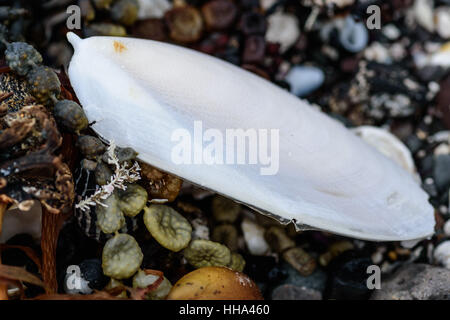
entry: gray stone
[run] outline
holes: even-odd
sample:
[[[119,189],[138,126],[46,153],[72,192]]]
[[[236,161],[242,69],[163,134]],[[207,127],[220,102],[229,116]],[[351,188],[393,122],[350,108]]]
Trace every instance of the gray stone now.
[[[376,300],[450,300],[450,270],[425,264],[406,264],[396,271],[392,276],[381,283],[381,289],[374,292],[371,299]]]
[[[275,300],[322,300],[322,295],[319,291],[305,287],[301,287],[289,284],[284,284],[286,285],[281,285],[274,289],[272,293],[272,299]]]
[[[439,156],[435,157],[434,164],[433,177],[438,190],[442,191],[449,187],[450,185],[450,155],[437,155]]]

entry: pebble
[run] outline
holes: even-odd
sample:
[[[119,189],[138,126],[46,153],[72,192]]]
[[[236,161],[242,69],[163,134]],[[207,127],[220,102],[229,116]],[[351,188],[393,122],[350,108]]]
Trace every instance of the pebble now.
[[[78,266],[80,273],[79,275],[70,273],[68,267],[67,272],[65,277],[64,288],[65,292],[69,294],[91,294],[94,290],[102,290],[106,286],[108,282],[108,278],[103,275],[101,261],[98,259],[87,259],[80,263]],[[76,285],[73,287],[68,284]],[[77,279],[80,283],[76,283]],[[78,275],[78,279],[76,278]]]
[[[425,264],[407,264],[400,267],[392,276],[381,283],[381,289],[375,291],[371,297],[374,300],[450,300],[450,270]]]
[[[425,82],[440,81],[442,77],[446,74],[446,69],[440,66],[427,65],[419,69],[417,74],[420,79]]]
[[[442,191],[448,189],[450,186],[450,155],[439,155],[435,157],[434,158],[433,176],[435,184],[438,190]]]
[[[267,254],[270,250],[269,246],[264,237],[265,231],[263,227],[259,225],[247,218],[244,218],[241,224],[241,228],[244,236],[244,238],[247,248],[252,255],[263,255]]]
[[[434,32],[434,28],[433,7],[433,0],[416,0],[413,8],[414,16],[415,20],[418,24],[429,32]]]
[[[290,69],[284,80],[290,85],[291,93],[292,93],[298,96],[303,97],[311,93],[320,87],[323,83],[325,79],[324,72],[320,69],[316,67],[310,66],[295,66]]]
[[[263,9],[266,10],[273,6],[277,1],[275,0],[260,0],[260,4]]]
[[[444,225],[443,230],[445,235],[450,236],[450,218]]]
[[[441,265],[448,269],[450,269],[450,240],[446,240],[439,244],[435,249],[433,255],[435,261]]]
[[[390,64],[392,61],[391,57],[390,57],[388,49],[380,43],[378,42],[373,42],[371,45],[364,50],[364,56],[367,60],[374,61],[380,63]]]
[[[357,22],[350,16],[346,16],[344,27],[340,30],[339,35],[339,41],[343,48],[350,52],[355,53],[359,52],[364,49],[367,45],[369,39],[368,32],[363,22]]]
[[[401,35],[401,33],[399,29],[393,24],[388,24],[382,28],[382,32],[384,36],[385,36],[390,40],[394,40],[398,39]]]
[[[301,287],[289,284],[285,284],[277,287],[273,290],[272,295],[272,300],[322,300],[322,295],[319,291],[305,287]]]
[[[370,296],[370,291],[367,286],[367,268],[373,263],[369,257],[360,256],[358,252],[351,250],[353,251],[346,251],[332,261],[329,266],[330,268],[331,276],[328,288],[328,298],[333,299],[349,299],[353,300],[366,299]]]
[[[443,6],[435,9],[434,13],[436,30],[440,37],[444,39],[449,39],[450,37],[450,8],[448,7]]]
[[[304,287],[315,290],[319,292],[323,293],[326,287],[327,277],[327,273],[320,269],[316,269],[313,273],[308,276],[303,276],[295,269],[289,264],[286,261],[281,264],[282,269],[287,273],[287,278],[280,283],[283,284],[287,284],[294,285],[300,287]]]
[[[259,64],[263,62],[265,53],[266,46],[264,38],[262,36],[254,35],[255,36],[250,36],[246,38],[242,58],[243,63],[255,64]]]
[[[265,37],[266,41],[280,44],[280,52],[283,53],[289,49],[296,41],[300,35],[300,31],[298,19],[295,15],[281,12],[276,12],[268,17],[268,28]]]
[[[264,256],[246,255],[244,258],[246,262],[244,273],[251,277],[255,281],[266,284],[278,283],[288,277],[288,274],[285,268],[281,265],[277,263],[276,259],[272,256]],[[289,267],[295,272],[297,272],[293,268]]]
[[[440,83],[440,90],[436,97],[436,100],[437,106],[439,110],[442,114],[442,120],[450,130],[450,76],[445,77]]]
[[[138,19],[141,20],[152,18],[161,18],[164,16],[165,12],[172,8],[172,3],[167,0],[138,0],[139,6]]]

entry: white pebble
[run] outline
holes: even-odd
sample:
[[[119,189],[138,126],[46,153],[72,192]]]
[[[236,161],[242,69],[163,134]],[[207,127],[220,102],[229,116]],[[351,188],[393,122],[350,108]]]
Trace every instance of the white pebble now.
[[[444,230],[445,235],[450,236],[450,220],[446,221],[446,222],[443,227],[443,232]]]
[[[450,146],[446,143],[441,143],[434,149],[433,153],[435,156],[440,155],[445,155],[450,154]]]
[[[378,42],[374,42],[368,47],[364,50],[364,56],[367,60],[374,61],[381,63],[389,64],[392,62],[388,49]]]
[[[434,32],[434,28],[433,5],[433,0],[416,0],[413,7],[414,16],[415,20],[419,25],[425,29],[430,32]]]
[[[164,16],[165,12],[172,8],[172,4],[167,0],[138,0],[139,5],[138,18],[140,20],[152,18],[161,18]]]
[[[384,27],[383,26],[382,33],[390,40],[395,40],[399,38],[401,34],[399,30],[396,26],[392,24],[389,24]]]
[[[436,30],[440,37],[441,37],[445,39],[449,39],[450,37],[450,8],[448,7],[439,7],[434,11],[436,26]]]
[[[268,21],[268,28],[265,37],[268,42],[280,43],[280,51],[283,53],[293,45],[296,41],[300,35],[300,30],[297,17],[295,15],[281,12],[277,12],[269,16]]]
[[[435,261],[443,266],[448,269],[450,269],[450,240],[446,240],[448,241],[445,241],[440,244],[435,248],[433,256]]]
[[[268,9],[273,6],[276,2],[276,0],[260,0],[260,4],[261,6],[264,10]]]
[[[247,248],[251,254],[256,255],[263,255],[267,254],[270,250],[269,246],[266,241],[264,237],[265,229],[248,218],[244,218],[242,222],[241,227],[244,237]]]

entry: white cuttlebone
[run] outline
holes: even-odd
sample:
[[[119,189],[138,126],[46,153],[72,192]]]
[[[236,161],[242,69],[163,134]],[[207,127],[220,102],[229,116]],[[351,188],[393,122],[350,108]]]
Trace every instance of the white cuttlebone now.
[[[337,121],[314,109],[306,102],[265,80],[231,64],[192,50],[160,42],[130,38],[94,37],[83,40],[69,32],[68,37],[75,50],[68,70],[71,83],[90,121],[95,121],[92,128],[106,140],[114,140],[118,146],[129,146],[137,151],[141,160],[201,186],[216,191],[265,213],[277,216],[280,221],[287,222],[293,219],[299,224],[361,239],[386,241],[422,238],[433,234],[434,220],[433,209],[427,200],[428,196],[405,170],[367,144]],[[192,133],[195,120],[203,121],[203,129],[214,128],[224,133],[226,129],[279,129],[279,172],[275,175],[261,176],[258,165],[177,165],[171,159],[172,149],[176,143],[170,140],[175,129],[185,128]]]

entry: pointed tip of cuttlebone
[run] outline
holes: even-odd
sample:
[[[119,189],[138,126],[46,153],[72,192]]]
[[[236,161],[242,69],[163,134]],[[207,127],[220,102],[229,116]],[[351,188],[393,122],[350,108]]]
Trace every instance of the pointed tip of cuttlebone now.
[[[76,49],[78,45],[82,40],[79,36],[72,32],[68,32],[66,35],[67,38],[69,42],[70,42],[74,49]]]

